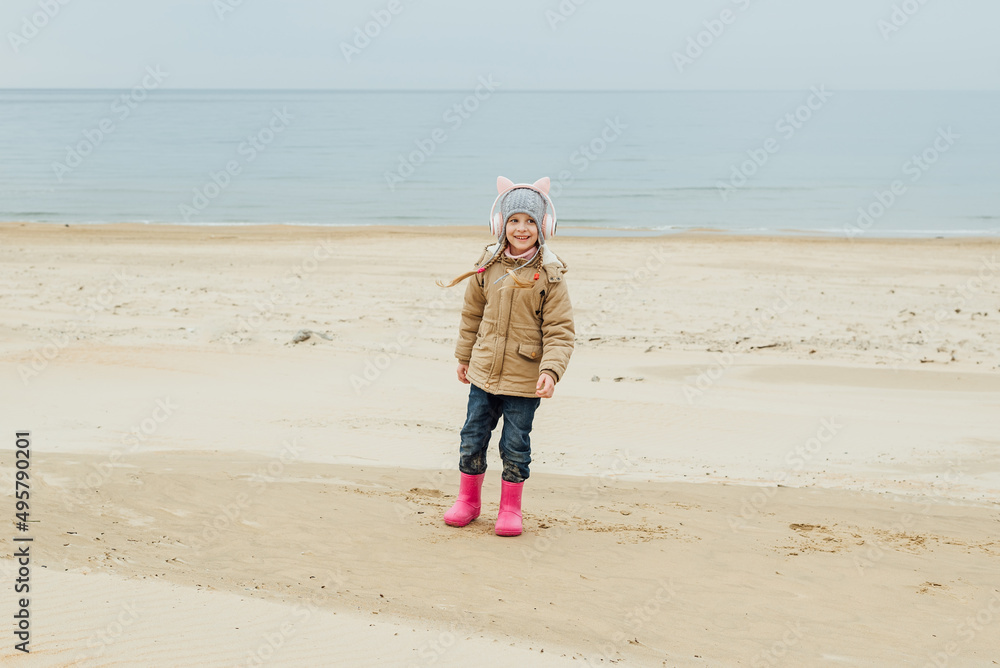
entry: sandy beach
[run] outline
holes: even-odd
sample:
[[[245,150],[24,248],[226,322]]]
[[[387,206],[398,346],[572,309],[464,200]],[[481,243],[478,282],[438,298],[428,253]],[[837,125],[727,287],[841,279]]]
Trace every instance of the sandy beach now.
[[[0,465],[8,512],[14,515],[15,431],[31,432],[31,655],[22,657],[7,634],[0,661],[35,666],[334,666],[582,666],[984,666],[1000,664],[1000,241],[989,239],[764,238],[699,234],[653,237],[556,237],[550,245],[564,261],[576,317],[577,346],[567,372],[534,420],[532,474],[524,490],[525,533],[516,539],[493,536],[501,473],[494,434],[481,519],[459,530],[440,521],[458,489],[457,452],[469,388],[456,380],[453,353],[464,286],[443,290],[433,283],[468,271],[490,238],[483,228],[94,225],[2,224],[0,311],[0,399],[5,407]],[[4,616],[15,612],[12,528],[2,560]]]

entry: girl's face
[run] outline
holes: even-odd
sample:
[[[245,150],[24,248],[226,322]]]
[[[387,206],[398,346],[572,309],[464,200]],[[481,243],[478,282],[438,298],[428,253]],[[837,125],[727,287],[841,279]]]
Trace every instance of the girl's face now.
[[[506,235],[510,248],[512,254],[517,255],[525,252],[535,246],[538,236],[537,226],[535,221],[526,213],[515,213],[508,219],[506,227]]]

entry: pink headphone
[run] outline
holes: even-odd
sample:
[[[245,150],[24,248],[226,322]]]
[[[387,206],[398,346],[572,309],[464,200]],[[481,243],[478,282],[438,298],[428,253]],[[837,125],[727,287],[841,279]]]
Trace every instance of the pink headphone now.
[[[499,193],[490,211],[490,229],[494,237],[498,237],[503,229],[504,223],[500,212],[495,209],[505,194],[516,188],[529,188],[541,194],[546,202],[546,211],[544,218],[539,227],[539,233],[543,241],[556,235],[557,222],[555,208],[548,194],[550,187],[550,177],[544,177],[532,184],[515,184],[505,177],[499,176],[497,180],[497,188]]]

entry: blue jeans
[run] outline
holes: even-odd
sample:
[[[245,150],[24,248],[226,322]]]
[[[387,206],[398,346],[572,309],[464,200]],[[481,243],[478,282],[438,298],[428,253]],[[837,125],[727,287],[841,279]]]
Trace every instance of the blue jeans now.
[[[504,467],[501,479],[513,483],[520,483],[529,477],[530,454],[530,435],[534,414],[542,399],[537,398],[489,394],[471,382],[466,421],[461,431],[460,459],[459,466],[461,472],[470,475],[479,475],[487,470],[487,449],[491,434],[502,414],[504,419],[499,448]]]

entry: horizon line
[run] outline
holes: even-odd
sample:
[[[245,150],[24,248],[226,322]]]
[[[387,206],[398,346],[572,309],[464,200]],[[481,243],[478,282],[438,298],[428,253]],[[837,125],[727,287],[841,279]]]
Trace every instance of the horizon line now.
[[[364,93],[457,93],[468,92],[468,88],[260,88],[200,87],[178,88],[161,87],[157,90],[180,92],[307,92]],[[497,92],[518,93],[660,93],[683,92],[801,92],[803,88],[707,88],[645,89],[598,89],[498,89]],[[1000,92],[999,88],[830,88],[839,92]],[[0,87],[0,91],[115,91],[130,90],[133,86],[117,87]],[[827,84],[812,84],[822,86]]]

